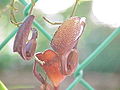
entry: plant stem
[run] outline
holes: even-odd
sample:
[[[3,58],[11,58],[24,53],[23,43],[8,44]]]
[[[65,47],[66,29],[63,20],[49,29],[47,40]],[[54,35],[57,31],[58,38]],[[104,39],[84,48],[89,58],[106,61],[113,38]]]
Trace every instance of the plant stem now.
[[[77,6],[79,0],[76,0],[75,3],[74,8],[73,6],[73,10],[70,17],[72,17],[74,14],[76,10]]]

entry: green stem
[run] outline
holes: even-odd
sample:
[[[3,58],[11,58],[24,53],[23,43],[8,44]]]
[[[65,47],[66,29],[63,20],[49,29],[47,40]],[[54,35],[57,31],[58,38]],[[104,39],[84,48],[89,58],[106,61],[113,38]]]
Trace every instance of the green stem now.
[[[112,40],[120,34],[120,28],[116,28],[118,29],[115,29],[113,33],[111,33],[103,43],[99,45],[97,49],[89,56],[80,64],[76,70],[75,75],[76,77],[78,75],[80,70],[82,70],[89,64],[93,61],[96,56],[102,52],[104,48],[108,46]]]
[[[24,3],[20,1],[24,6],[26,6],[24,10],[24,16],[27,16],[30,12],[31,6],[32,8],[32,3],[28,4],[24,4]],[[35,0],[35,4],[37,1],[39,0]],[[23,1],[26,3],[24,0]]]

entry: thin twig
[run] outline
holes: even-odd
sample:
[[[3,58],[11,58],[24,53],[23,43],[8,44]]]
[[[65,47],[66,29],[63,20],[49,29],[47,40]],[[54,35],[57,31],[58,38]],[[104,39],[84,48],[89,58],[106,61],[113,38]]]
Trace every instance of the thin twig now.
[[[19,23],[17,21],[15,17],[14,11],[16,11],[18,9],[14,7],[14,0],[12,0],[12,2],[10,6],[11,6],[10,15],[10,19],[11,23],[15,24],[18,28],[19,27]],[[13,19],[13,20],[12,21],[12,19]]]
[[[33,0],[31,0],[32,5],[30,10],[29,15],[31,15],[33,8],[35,5],[35,1]]]
[[[76,0],[75,4],[73,8],[73,10],[70,17],[72,17],[76,11],[77,5],[79,0]]]
[[[63,23],[60,22],[52,22],[45,17],[43,17],[44,20],[53,25],[59,25]]]

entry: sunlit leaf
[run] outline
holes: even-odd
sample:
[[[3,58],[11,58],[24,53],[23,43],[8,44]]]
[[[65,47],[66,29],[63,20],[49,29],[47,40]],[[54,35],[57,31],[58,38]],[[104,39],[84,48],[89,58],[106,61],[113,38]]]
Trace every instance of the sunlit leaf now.
[[[0,90],[8,90],[6,87],[2,82],[1,80],[0,82]]]

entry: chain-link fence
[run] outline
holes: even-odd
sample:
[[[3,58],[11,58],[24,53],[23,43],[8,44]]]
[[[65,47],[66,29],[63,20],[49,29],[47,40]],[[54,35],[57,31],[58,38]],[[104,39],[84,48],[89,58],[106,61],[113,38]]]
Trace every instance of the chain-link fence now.
[[[106,39],[106,40],[103,41],[96,49],[93,53],[86,58],[83,62],[79,64],[75,72],[74,73],[74,78],[75,78],[73,82],[71,82],[71,83],[66,90],[71,90],[73,89],[75,85],[79,84],[79,83],[89,90],[94,90],[94,89],[88,82],[84,80],[83,75],[84,77],[84,68],[86,68],[91,62],[92,64],[92,62],[96,56],[100,54],[103,50],[105,48],[109,45],[112,40],[120,34],[120,28],[118,28],[114,30]],[[52,40],[52,36],[45,30],[44,29],[38,22],[34,20],[33,25],[45,36],[48,40]],[[18,28],[16,28],[16,29],[12,31],[10,35],[0,44],[0,50],[8,43],[11,38],[15,35],[18,30]],[[25,17],[27,17],[28,14],[32,5],[30,2],[30,4],[26,4],[28,3],[24,0],[19,0],[25,7],[24,11],[23,12]],[[36,2],[39,0],[34,1]]]

